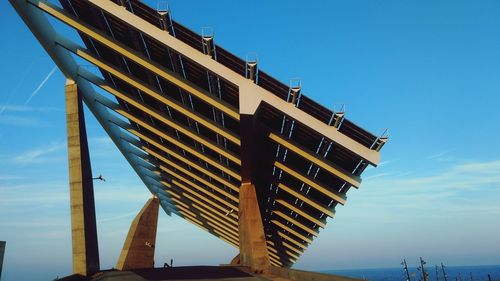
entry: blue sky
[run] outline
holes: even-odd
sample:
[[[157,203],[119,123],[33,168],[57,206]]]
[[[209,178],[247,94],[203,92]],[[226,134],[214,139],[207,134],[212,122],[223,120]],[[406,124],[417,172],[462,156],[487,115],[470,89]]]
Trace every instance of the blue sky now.
[[[388,267],[397,267],[403,257],[415,265],[419,256],[426,257],[430,264],[442,262],[452,265],[500,264],[500,204],[500,151],[497,146],[500,135],[500,17],[500,1],[444,1],[356,1],[218,1],[170,0],[170,5],[175,19],[194,30],[209,26],[214,29],[216,42],[242,57],[256,51],[262,69],[283,81],[300,77],[304,93],[327,106],[346,104],[347,118],[377,134],[389,127],[391,140],[382,151],[383,162],[377,169],[367,169],[361,189],[349,191],[347,206],[337,208],[337,214],[295,266],[306,270]],[[64,78],[58,69],[53,72],[54,64],[7,2],[0,0],[0,33],[3,39],[0,48],[0,81],[3,86],[0,92],[0,240],[8,240],[3,280],[21,280],[26,267],[38,272],[37,277],[43,280],[71,273],[71,260],[67,164],[65,143]],[[86,113],[94,174],[104,174],[109,181],[95,184],[102,267],[112,267],[116,261],[131,220],[150,195],[89,112]],[[156,261],[158,265],[173,257],[176,265],[227,263],[237,251],[178,218],[162,214],[159,221]]]

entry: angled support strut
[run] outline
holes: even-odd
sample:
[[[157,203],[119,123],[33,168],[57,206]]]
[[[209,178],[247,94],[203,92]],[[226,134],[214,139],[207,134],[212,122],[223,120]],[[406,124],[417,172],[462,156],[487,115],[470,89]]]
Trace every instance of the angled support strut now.
[[[133,221],[131,225],[116,267],[117,269],[122,270],[152,268],[154,265],[154,256],[156,239],[158,215],[160,202],[158,198],[155,197],[148,200],[144,206]]]

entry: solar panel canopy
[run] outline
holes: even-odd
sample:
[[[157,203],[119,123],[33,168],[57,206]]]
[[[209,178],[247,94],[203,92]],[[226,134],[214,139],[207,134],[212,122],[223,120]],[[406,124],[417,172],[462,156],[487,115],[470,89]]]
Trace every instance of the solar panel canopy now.
[[[238,218],[239,190],[242,183],[250,182],[255,185],[271,264],[278,266],[292,266],[326,225],[327,218],[334,217],[337,204],[345,204],[347,191],[362,184],[360,176],[368,165],[378,165],[379,153],[387,138],[373,135],[346,118],[343,112],[333,112],[303,94],[299,85],[284,84],[258,68],[258,61],[239,58],[215,43],[213,35],[196,33],[173,20],[168,10],[156,10],[137,0],[62,0],[58,3],[28,0],[29,4],[76,30],[83,42],[75,42],[59,34],[52,37],[57,47],[44,44],[65,74],[93,86],[84,86],[86,103],[151,192],[160,198],[163,209],[170,214],[176,214],[232,245],[238,248]],[[62,50],[96,67],[97,73],[83,67],[64,62]]]

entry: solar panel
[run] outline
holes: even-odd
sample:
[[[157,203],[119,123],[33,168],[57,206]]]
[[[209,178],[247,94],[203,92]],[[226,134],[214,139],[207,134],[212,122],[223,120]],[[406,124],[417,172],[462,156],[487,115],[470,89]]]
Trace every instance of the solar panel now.
[[[247,62],[212,42],[213,38],[205,37],[192,31],[170,18],[168,11],[159,12],[137,0],[115,1],[60,0],[61,8],[54,4],[30,0],[46,13],[62,21],[78,31],[84,46],[59,36],[54,37],[57,45],[96,66],[100,72],[100,76],[83,69],[77,69],[77,76],[108,93],[113,99],[108,99],[95,92],[86,98],[86,102],[96,101],[112,113],[115,119],[97,118],[107,128],[109,122],[118,129],[107,131],[117,143],[126,143],[119,147],[149,189],[161,199],[165,210],[176,214],[232,245],[238,248],[238,193],[241,185],[249,176],[255,185],[270,259],[273,265],[292,266],[326,225],[326,218],[335,216],[335,206],[346,203],[346,193],[352,187],[358,188],[361,182],[360,175],[368,165],[376,165],[379,160],[379,151],[386,140],[377,137],[343,117],[343,112],[333,112],[274,78],[262,70],[255,71],[256,79],[247,79]],[[126,8],[117,9],[117,4]]]

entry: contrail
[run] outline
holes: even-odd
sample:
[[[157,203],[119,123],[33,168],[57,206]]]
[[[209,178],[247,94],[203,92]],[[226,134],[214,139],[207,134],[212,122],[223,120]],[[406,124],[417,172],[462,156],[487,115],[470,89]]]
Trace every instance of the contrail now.
[[[11,100],[14,95],[18,91],[20,87],[24,82],[24,81],[28,74],[31,70],[34,64],[37,60],[38,59],[36,59],[32,61],[26,69],[16,87],[12,89],[5,103],[0,109],[0,115],[2,115],[9,105]]]
[[[41,89],[54,73],[57,68],[57,66],[54,66],[54,67],[48,74],[40,84],[33,92],[30,97],[29,97],[25,103],[26,106],[31,100]]]

